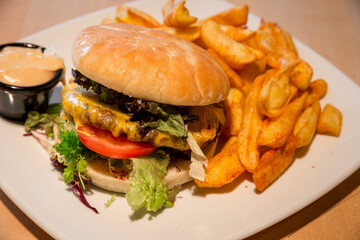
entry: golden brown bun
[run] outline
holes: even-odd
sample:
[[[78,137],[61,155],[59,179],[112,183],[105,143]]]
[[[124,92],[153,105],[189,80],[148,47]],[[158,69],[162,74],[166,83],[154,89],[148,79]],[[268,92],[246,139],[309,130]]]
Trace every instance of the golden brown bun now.
[[[87,175],[91,178],[92,184],[101,188],[107,190],[115,192],[126,192],[130,190],[129,180],[123,180],[115,178],[110,172],[107,165],[105,161],[101,159],[95,159],[88,162],[86,171]],[[176,167],[174,163],[170,163],[165,179],[168,189],[181,185],[185,183],[193,180],[189,175],[189,171],[190,161],[184,161],[177,161]]]
[[[73,46],[73,62],[77,70],[87,77],[109,88],[133,97],[174,105],[195,106],[207,105],[225,100],[229,90],[229,81],[223,69],[209,53],[194,44],[179,37],[157,30],[150,29],[128,24],[114,23],[89,27],[83,30],[77,37]]]

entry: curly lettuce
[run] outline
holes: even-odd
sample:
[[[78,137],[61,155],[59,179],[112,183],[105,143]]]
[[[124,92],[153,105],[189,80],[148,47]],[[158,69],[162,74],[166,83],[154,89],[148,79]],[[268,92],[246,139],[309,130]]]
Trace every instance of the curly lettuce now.
[[[56,124],[59,119],[59,114],[62,108],[60,103],[55,103],[57,104],[50,104],[47,109],[46,113],[40,113],[36,111],[31,111],[29,112],[26,120],[24,125],[25,127],[25,131],[29,132],[32,130],[44,130],[47,136],[47,137],[52,138],[54,135],[53,129],[55,124]]]
[[[147,156],[132,158],[133,164],[133,169],[129,176],[130,187],[130,191],[126,193],[127,202],[133,210],[137,210],[143,207],[148,211],[152,211],[154,212],[164,207],[168,207],[173,206],[171,202],[174,197],[174,191],[169,191],[165,182],[165,177],[170,159],[169,155],[158,149],[157,153]]]

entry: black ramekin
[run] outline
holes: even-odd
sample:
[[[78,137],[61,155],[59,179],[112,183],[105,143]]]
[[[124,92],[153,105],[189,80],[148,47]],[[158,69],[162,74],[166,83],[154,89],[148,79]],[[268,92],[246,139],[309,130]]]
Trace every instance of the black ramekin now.
[[[26,87],[10,85],[5,83],[0,82],[0,112],[1,116],[14,120],[22,120],[26,119],[28,112],[34,110],[40,112],[45,112],[53,89],[58,83],[62,78],[64,73],[64,69],[59,69],[55,74],[53,78],[46,82],[42,84],[33,86],[26,86]],[[11,43],[0,45],[0,53],[2,49],[8,46],[13,46],[29,48],[40,48],[43,52],[45,48],[34,44],[28,43]]]

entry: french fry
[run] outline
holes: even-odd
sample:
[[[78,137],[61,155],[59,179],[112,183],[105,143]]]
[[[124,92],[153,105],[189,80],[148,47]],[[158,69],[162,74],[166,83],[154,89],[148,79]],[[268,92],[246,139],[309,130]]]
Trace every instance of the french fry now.
[[[281,48],[267,54],[267,64],[271,67],[275,69],[280,69],[299,64],[301,61],[300,59],[296,57],[291,53],[288,50]]]
[[[158,21],[148,14],[135,8],[130,7],[121,5],[120,4],[117,8],[116,13],[116,21],[122,23],[127,23],[141,26],[149,28],[153,28],[158,27],[161,25]]]
[[[290,34],[275,23],[271,22],[266,22],[263,20],[261,20],[261,24],[257,31],[257,35],[256,39],[259,46],[265,49],[269,52],[273,52],[281,50],[279,49],[285,50],[295,56],[293,57],[298,57],[298,54],[294,43]]]
[[[185,0],[180,1],[174,0],[168,0],[165,4],[162,9],[163,16],[165,25],[171,27],[185,27],[189,26],[197,21],[197,17],[194,17],[189,15],[189,11],[185,6]]]
[[[257,144],[261,146],[267,146],[273,148],[278,148],[285,144],[285,143],[292,132],[294,126],[303,109],[303,106],[306,100],[308,93],[304,92],[302,95],[291,102],[287,105],[283,113],[279,117],[272,119],[267,118],[264,123],[261,129],[257,138]]]
[[[234,87],[240,89],[244,87],[245,86],[245,82],[242,79],[226,62],[217,52],[212,49],[208,49],[207,51],[216,58],[220,65],[222,66],[226,73],[230,81],[231,88],[232,87]]]
[[[327,84],[325,80],[321,79],[318,79],[310,83],[309,88],[309,95],[304,105],[304,108],[306,108],[312,104],[317,100],[321,99],[322,97],[326,95],[327,91]]]
[[[234,40],[240,42],[247,40],[255,36],[256,35],[256,31],[253,31],[245,28],[237,27],[226,25],[220,25],[220,29],[223,31],[230,37]]]
[[[288,46],[286,48],[290,50],[294,55],[298,57],[298,53],[295,45],[291,36],[287,31],[282,28],[281,27],[282,37],[285,43],[286,44],[283,44]],[[278,41],[279,43],[279,40]]]
[[[249,64],[244,65],[244,67],[237,71],[237,72],[243,81],[245,82],[245,86],[242,88],[245,93],[247,93],[251,84],[257,76],[263,74],[266,68],[266,61],[268,61],[264,58],[261,59],[256,61]]]
[[[205,171],[206,175],[204,181],[194,180],[199,187],[206,187],[217,188],[228,184],[246,170],[251,173],[257,189],[262,192],[283,173],[293,162],[296,149],[310,144],[316,133],[339,136],[342,125],[342,115],[340,111],[330,104],[326,105],[322,112],[319,100],[327,93],[327,83],[322,79],[318,79],[312,82],[313,70],[309,64],[299,57],[293,40],[290,34],[275,23],[262,21],[257,31],[250,30],[245,27],[248,17],[248,6],[244,5],[232,8],[199,21],[189,14],[189,10],[185,6],[185,0],[168,0],[162,9],[164,25],[162,25],[149,15],[132,7],[118,6],[115,19],[104,18],[102,24],[117,22],[123,22],[160,30],[180,37],[196,44],[207,51],[216,58],[230,80],[231,88],[222,108],[212,105],[215,111],[203,112],[199,111],[209,111],[204,108],[193,108],[195,115],[208,114],[216,114],[223,127],[221,131],[222,136],[227,139],[226,143],[214,157],[216,144],[209,144],[203,150],[209,160]],[[195,136],[203,136],[201,140],[215,137],[219,133],[213,128],[202,128],[207,124],[214,124],[202,119],[188,126]]]
[[[227,98],[224,102],[225,123],[222,131],[225,137],[229,138],[231,136],[237,136],[240,130],[242,119],[243,113],[242,115],[244,105],[245,103],[245,96],[242,91],[236,88],[231,88]]]
[[[104,18],[100,24],[105,24],[114,23],[118,22],[114,19],[110,18]]]
[[[195,40],[194,43],[200,47],[204,49],[208,49],[208,48],[204,42],[203,41],[201,37],[201,36]]]
[[[297,137],[291,135],[285,145],[281,148],[277,150],[270,150],[264,154],[260,160],[259,166],[255,170],[252,176],[257,189],[260,191],[262,191],[266,188],[280,176],[290,165],[293,161],[296,148],[297,144]]]
[[[241,26],[246,24],[247,23],[248,13],[248,6],[246,5],[241,5],[224,11],[220,13],[199,21],[198,24],[203,24],[207,22],[208,21],[213,21],[219,24],[221,24],[233,26]]]
[[[313,70],[311,66],[306,62],[302,60],[295,68],[291,73],[290,76],[290,82],[297,87],[302,90],[306,90],[308,88],[312,78],[313,74]]]
[[[298,54],[294,43],[290,34],[282,28],[277,25],[276,23],[270,22],[262,22],[262,28],[269,28],[272,35],[273,35],[276,42],[278,46],[280,46],[290,51],[294,56],[298,57]]]
[[[282,106],[276,107],[271,107],[271,103],[269,102],[270,107],[262,111],[259,109],[259,110],[261,113],[271,118],[275,118],[280,116],[284,111],[286,107],[294,96],[297,94],[298,90],[296,87],[290,84],[290,93]],[[258,105],[258,109],[259,107]]]
[[[205,170],[205,180],[202,182],[194,178],[195,183],[200,187],[206,187],[217,188],[225,185],[231,182],[245,170],[238,159],[236,152],[237,144],[237,137],[231,137],[226,143],[219,153],[213,157],[214,158],[209,159],[207,168]]]
[[[259,154],[257,140],[257,136],[261,128],[262,124],[262,117],[259,113],[256,106],[256,100],[259,94],[264,80],[266,76],[264,73],[255,79],[251,86],[246,99],[243,112],[243,117],[238,137],[238,157],[245,169],[250,172],[253,172],[257,166],[259,161]]]
[[[176,28],[174,27],[170,27],[163,25],[165,26],[162,26],[155,29],[158,29],[164,31],[171,34],[176,35],[186,40],[194,42],[196,40],[200,37],[200,32],[199,27],[180,27]]]
[[[260,113],[269,117],[272,118],[278,117],[283,112],[285,108],[297,91],[297,88],[293,86],[289,83],[289,73],[292,68],[287,68],[280,71],[272,70],[268,70],[268,76],[264,82],[262,89],[257,100],[257,106]]]
[[[265,54],[261,51],[255,48],[248,47],[256,56],[257,60],[264,58]]]
[[[340,135],[342,124],[342,114],[337,108],[330,104],[326,104],[322,112],[321,112],[317,127],[317,133],[322,134],[330,134],[338,137]]]
[[[309,145],[311,142],[316,132],[316,129],[321,110],[321,107],[319,101],[315,101],[312,105],[305,109],[303,113],[301,114],[294,127],[293,133],[298,139],[297,145],[296,148],[298,148]]]
[[[287,66],[291,66],[297,63],[301,63],[297,56],[297,52],[295,47],[292,41],[291,37],[289,37],[287,32],[286,32],[276,25],[272,23],[266,22],[262,20],[259,28],[256,33],[256,36],[247,42],[252,46],[256,46],[256,48],[262,51],[268,55],[267,57],[268,63],[272,68],[279,69],[283,68]]]
[[[257,60],[257,55],[246,46],[234,40],[227,35],[221,30],[219,25],[212,21],[207,21],[200,29],[201,38],[208,48],[215,50],[219,55],[223,57],[226,62],[233,68],[238,69],[242,68],[244,64],[248,64]]]
[[[274,37],[271,33],[270,29],[262,28],[261,26],[263,25],[263,21],[262,20],[262,24],[256,32],[256,35],[249,41],[246,42],[250,45],[250,46],[255,47],[267,53],[275,52],[279,48],[276,41]]]

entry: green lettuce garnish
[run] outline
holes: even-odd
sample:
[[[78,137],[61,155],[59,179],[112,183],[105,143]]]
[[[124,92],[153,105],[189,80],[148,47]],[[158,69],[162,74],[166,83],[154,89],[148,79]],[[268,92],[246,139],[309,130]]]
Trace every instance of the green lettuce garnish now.
[[[60,113],[62,110],[62,104],[60,103],[52,103],[54,104],[49,104],[47,108],[46,113],[51,114],[60,114]]]
[[[169,113],[162,111],[159,119],[155,121],[147,122],[143,123],[139,125],[141,128],[154,128],[160,131],[166,132],[173,136],[182,138],[186,138],[187,136],[187,132],[186,130],[184,121],[182,116],[178,113]]]
[[[70,183],[74,181],[75,174],[79,174],[78,175],[81,182],[81,174],[84,173],[87,166],[87,161],[84,159],[91,159],[96,154],[90,150],[83,145],[79,138],[77,133],[73,130],[71,131],[64,131],[60,132],[59,137],[61,142],[54,145],[55,150],[61,155],[64,156],[65,160],[63,163],[66,167],[64,170],[63,175],[64,180],[66,183]]]
[[[131,158],[133,162],[133,169],[129,176],[130,187],[130,191],[126,193],[127,202],[133,210],[137,210],[143,207],[148,211],[156,211],[164,206],[168,207],[172,206],[171,199],[171,195],[173,195],[173,191],[168,191],[165,181],[165,177],[170,159],[169,155],[160,150],[151,155],[141,157]]]
[[[106,207],[110,207],[111,205],[115,200],[116,194],[113,194],[111,198],[108,200],[107,201],[105,204]]]
[[[50,104],[47,109],[46,113],[40,113],[36,111],[30,111],[24,125],[25,127],[25,131],[30,132],[28,131],[35,130],[44,130],[46,134],[50,138],[54,136],[53,129],[53,128],[55,124],[58,120],[59,118],[59,114],[62,108],[60,103],[55,103],[57,104]]]

